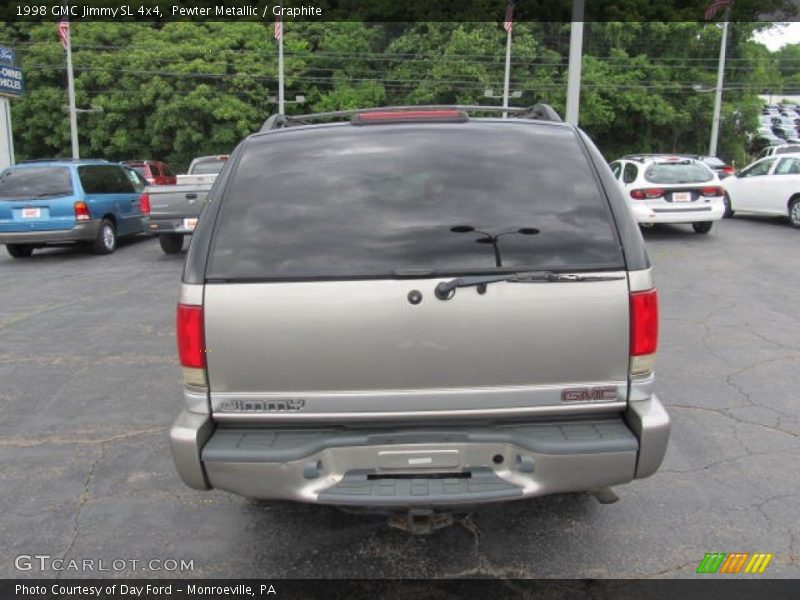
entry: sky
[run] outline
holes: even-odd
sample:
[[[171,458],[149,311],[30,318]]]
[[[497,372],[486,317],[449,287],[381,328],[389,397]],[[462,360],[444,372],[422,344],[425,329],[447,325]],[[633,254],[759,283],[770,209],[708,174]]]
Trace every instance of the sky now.
[[[774,51],[787,44],[793,44],[800,43],[800,22],[792,22],[788,23],[781,23],[782,27],[777,27],[757,33],[755,37],[756,40],[766,45],[770,51]]]

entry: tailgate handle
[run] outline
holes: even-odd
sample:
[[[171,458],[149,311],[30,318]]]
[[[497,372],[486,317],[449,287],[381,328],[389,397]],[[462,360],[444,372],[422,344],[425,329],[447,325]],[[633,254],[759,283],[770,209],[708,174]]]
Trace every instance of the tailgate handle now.
[[[195,193],[186,193],[185,196],[186,199],[195,199],[197,198],[197,194]]]

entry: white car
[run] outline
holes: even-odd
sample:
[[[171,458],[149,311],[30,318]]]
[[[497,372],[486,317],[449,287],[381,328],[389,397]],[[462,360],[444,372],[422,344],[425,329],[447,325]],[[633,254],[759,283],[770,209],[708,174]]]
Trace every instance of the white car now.
[[[722,219],[725,211],[722,188],[717,174],[703,162],[686,156],[666,155],[630,155],[613,162],[609,166],[625,192],[631,209],[637,222],[642,225],[661,223],[691,223],[696,233],[706,234],[710,231],[714,222]]]
[[[787,144],[782,142],[781,144],[770,146],[763,149],[759,154],[758,158],[764,158],[779,155],[800,153],[800,145],[796,144]]]
[[[800,228],[800,153],[771,156],[758,160],[722,182],[725,192],[726,216],[732,216],[737,212],[781,216],[787,216],[794,227]]]

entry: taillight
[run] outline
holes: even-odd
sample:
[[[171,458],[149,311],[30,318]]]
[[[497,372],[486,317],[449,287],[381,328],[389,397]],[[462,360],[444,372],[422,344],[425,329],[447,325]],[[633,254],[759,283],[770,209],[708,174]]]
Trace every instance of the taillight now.
[[[199,306],[194,306],[179,304],[177,312],[177,338],[179,359],[183,368],[184,380],[189,384],[201,386],[206,385],[205,372],[206,361],[205,356],[203,314],[203,308]]]
[[[146,193],[142,193],[139,198],[140,209],[141,213],[149,215],[151,210],[150,203],[149,195]]]
[[[706,196],[723,196],[723,189],[718,186],[712,186],[708,187],[703,187],[700,191],[701,195]]]
[[[424,109],[422,110],[409,110],[377,111],[358,113],[351,119],[351,124],[355,125],[429,121],[436,122],[464,122],[468,121],[468,117],[466,113],[460,110],[440,109]]]
[[[735,173],[735,169],[731,166],[726,166],[722,168],[722,172],[729,175],[733,175]]]
[[[630,192],[630,196],[634,199],[653,199],[663,197],[665,194],[665,190],[662,188],[647,188],[643,189],[635,189]]]
[[[86,203],[82,201],[78,201],[74,203],[74,213],[76,221],[90,220],[91,216],[88,207]]]
[[[649,373],[653,368],[658,338],[658,309],[657,290],[652,290],[641,292],[631,292],[630,297],[630,370],[632,375],[640,375]]]

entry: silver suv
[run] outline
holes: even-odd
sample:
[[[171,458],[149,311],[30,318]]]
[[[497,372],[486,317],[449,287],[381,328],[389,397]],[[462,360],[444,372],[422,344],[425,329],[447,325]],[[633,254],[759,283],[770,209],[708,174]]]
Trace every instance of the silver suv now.
[[[275,116],[238,146],[211,191],[186,259],[177,314],[177,334],[186,403],[170,434],[176,468],[187,485],[197,489],[217,488],[254,498],[376,508],[434,510],[622,484],[652,474],[663,461],[670,419],[652,390],[658,326],[657,295],[640,232],[604,158],[583,132],[562,122],[550,107],[540,106],[510,110],[510,118],[473,118],[487,107],[388,108],[291,117]]]

